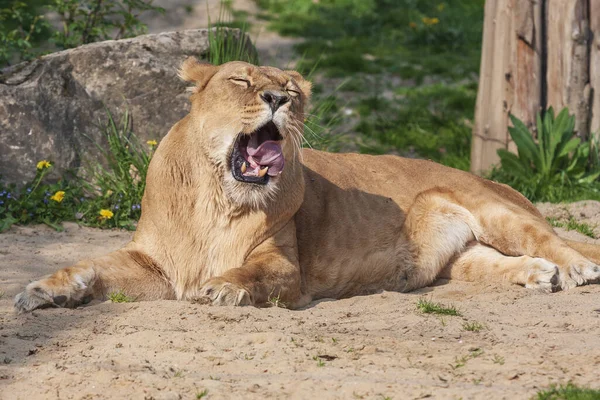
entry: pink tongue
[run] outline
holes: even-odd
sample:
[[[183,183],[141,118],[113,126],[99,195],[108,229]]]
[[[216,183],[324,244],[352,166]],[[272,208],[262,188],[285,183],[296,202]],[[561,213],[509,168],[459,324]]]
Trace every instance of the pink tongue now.
[[[273,176],[280,174],[284,166],[284,159],[281,147],[276,141],[266,141],[256,148],[256,142],[251,139],[247,146],[247,150],[249,157],[249,161],[262,167],[268,166],[268,175]]]

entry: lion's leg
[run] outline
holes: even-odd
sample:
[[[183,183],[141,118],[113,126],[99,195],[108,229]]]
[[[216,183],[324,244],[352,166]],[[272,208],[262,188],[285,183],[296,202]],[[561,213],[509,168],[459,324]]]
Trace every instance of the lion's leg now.
[[[545,292],[551,292],[558,279],[558,267],[553,263],[542,258],[534,258],[527,256],[519,256],[513,257],[504,255],[493,248],[474,242],[469,245],[467,249],[450,262],[446,268],[440,273],[439,277],[444,278],[475,282],[497,282],[506,281],[524,286],[531,289],[535,289]]]
[[[458,254],[462,252],[468,243],[476,240],[478,229],[477,223],[472,214],[465,208],[448,199],[445,192],[436,190],[429,190],[418,195],[406,216],[402,240],[406,240],[413,246],[414,260],[415,266],[406,273],[406,286],[402,291],[408,291],[429,285],[435,280],[441,270]]]
[[[22,293],[18,294],[15,299],[15,307],[18,312],[30,311],[38,308],[55,307],[75,307],[80,304],[85,303],[93,299],[105,299],[107,295],[113,292],[121,292],[133,299],[171,299],[175,298],[174,292],[166,277],[151,259],[139,251],[123,249],[99,258],[82,261],[73,266],[62,269],[51,275],[29,284]]]
[[[227,270],[223,275],[212,278],[205,282],[197,295],[208,300],[215,305],[251,305],[260,306],[269,303],[285,307],[294,308],[302,307],[311,301],[310,295],[304,295],[301,290],[301,279],[294,222],[290,221],[283,229],[260,245],[249,255],[242,267]]]
[[[525,255],[536,258],[542,258],[558,265],[560,274],[558,286],[563,289],[567,289],[588,283],[600,278],[600,267],[570,246],[556,234],[542,216],[512,205],[490,203],[485,207],[480,207],[477,218],[482,230],[479,241],[492,247],[504,254],[512,256],[520,256]]]

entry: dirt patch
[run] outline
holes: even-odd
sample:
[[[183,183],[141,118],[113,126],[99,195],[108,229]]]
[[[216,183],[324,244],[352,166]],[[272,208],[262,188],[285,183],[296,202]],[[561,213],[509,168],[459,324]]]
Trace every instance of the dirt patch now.
[[[315,302],[303,310],[214,307],[183,302],[165,301],[118,304],[106,302],[74,310],[52,309],[17,316],[12,311],[12,298],[29,281],[85,257],[93,257],[123,246],[131,237],[131,232],[94,230],[67,223],[66,231],[59,234],[43,226],[14,228],[0,236],[0,324],[0,399],[94,398],[171,399],[191,399],[204,393],[208,399],[249,398],[395,398],[525,398],[553,383],[572,381],[583,386],[599,387],[597,374],[600,364],[600,285],[588,286],[550,295],[538,294],[513,285],[493,285],[440,281],[436,286],[405,294],[387,292],[344,300]],[[462,317],[423,315],[416,309],[417,300],[423,297],[458,307]],[[600,213],[600,203],[576,204],[567,207],[596,208],[595,219]],[[467,323],[484,326],[479,332],[468,331]],[[559,206],[542,205],[547,216]],[[569,232],[570,237],[592,240],[575,232]]]

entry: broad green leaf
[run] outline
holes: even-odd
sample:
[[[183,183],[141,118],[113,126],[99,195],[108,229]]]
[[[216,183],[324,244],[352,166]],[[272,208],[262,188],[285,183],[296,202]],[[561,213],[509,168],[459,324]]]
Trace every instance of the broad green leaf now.
[[[501,164],[502,168],[508,173],[514,176],[522,178],[527,179],[531,173],[531,170],[523,165],[522,161],[514,154],[504,149],[498,149],[497,153],[501,160]]]
[[[557,150],[561,151],[556,155],[556,159],[569,154],[577,149],[581,141],[579,138],[576,137],[571,139],[560,149]]]
[[[511,114],[510,118],[513,124],[513,128],[509,128],[509,132],[518,149],[519,157],[525,165],[532,163],[539,169],[541,165],[541,161],[539,155],[539,151],[538,147],[534,141],[531,133],[523,122]]]
[[[588,184],[589,184],[595,181],[600,175],[600,170],[599,172],[593,173],[582,178],[578,181],[579,183]]]

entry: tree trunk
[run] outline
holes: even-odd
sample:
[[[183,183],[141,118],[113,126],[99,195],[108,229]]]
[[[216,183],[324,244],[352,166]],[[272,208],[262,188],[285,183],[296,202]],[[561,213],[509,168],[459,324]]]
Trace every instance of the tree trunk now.
[[[471,157],[471,171],[478,173],[488,170],[499,161],[496,151],[500,148],[517,151],[508,134],[510,112],[520,119],[536,134],[535,121],[538,112],[551,106],[558,111],[566,106],[576,118],[576,130],[581,137],[586,138],[593,132],[598,132],[600,127],[600,16],[600,0],[486,0],[484,29],[479,88],[475,113]]]

